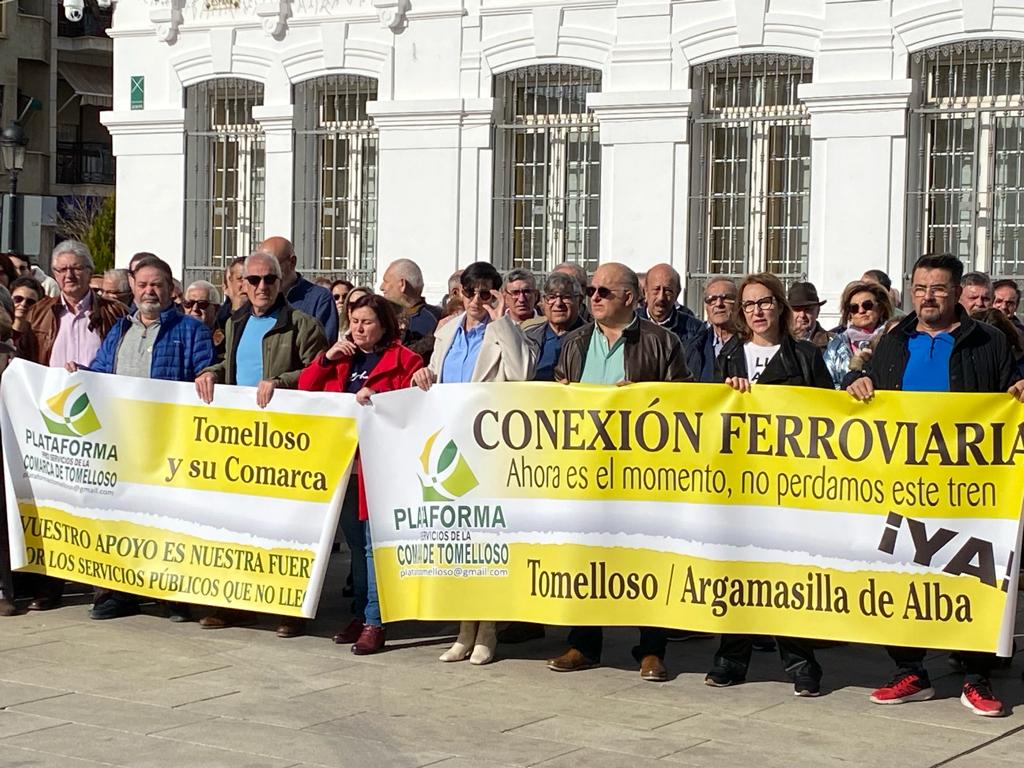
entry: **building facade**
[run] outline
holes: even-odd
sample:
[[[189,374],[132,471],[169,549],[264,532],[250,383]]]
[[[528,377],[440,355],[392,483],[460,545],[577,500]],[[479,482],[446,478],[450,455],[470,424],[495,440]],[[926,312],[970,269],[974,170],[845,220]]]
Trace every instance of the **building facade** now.
[[[592,268],[601,261],[622,261],[640,270],[666,260],[686,276],[690,305],[708,275],[765,270],[815,282],[834,311],[843,286],[869,268],[885,268],[898,283],[918,254],[951,250],[973,268],[1024,279],[1024,48],[1024,0],[421,0],[120,0],[114,18],[114,110],[103,114],[117,157],[119,263],[138,250],[154,250],[193,276],[210,276],[270,234],[291,235],[304,272],[342,274],[372,283],[391,259],[410,256],[424,266],[430,297],[440,296],[451,271],[479,259],[544,272],[566,259]]]
[[[55,235],[51,217],[62,201],[72,197],[102,198],[114,193],[114,161],[109,133],[100,122],[100,111],[112,109],[113,41],[105,34],[112,21],[111,12],[91,2],[83,6],[81,20],[69,22],[59,0],[21,0],[0,5],[0,126],[20,121],[28,140],[24,170],[17,177],[25,252],[48,259]],[[8,175],[0,168],[0,190],[9,191]]]

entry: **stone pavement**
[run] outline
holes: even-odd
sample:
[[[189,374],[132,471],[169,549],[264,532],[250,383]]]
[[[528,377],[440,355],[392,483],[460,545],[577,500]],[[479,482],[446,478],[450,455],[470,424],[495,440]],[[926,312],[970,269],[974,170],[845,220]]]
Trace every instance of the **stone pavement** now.
[[[53,612],[0,619],[0,764],[3,768],[113,766],[136,768],[281,768],[311,766],[478,768],[501,766],[668,768],[674,765],[765,768],[803,766],[1024,766],[1024,654],[1018,655],[1014,669],[998,673],[994,685],[1013,713],[999,720],[974,717],[958,703],[960,678],[948,668],[945,654],[933,654],[928,661],[938,693],[937,701],[891,707],[870,704],[867,694],[892,671],[882,649],[843,645],[820,652],[826,675],[821,699],[797,699],[783,678],[777,655],[755,654],[750,683],[721,691],[701,684],[717,640],[670,644],[667,662],[673,679],[663,685],[642,682],[629,654],[636,630],[617,629],[606,632],[606,667],[574,674],[549,673],[542,661],[563,651],[564,629],[549,627],[546,640],[499,649],[499,661],[484,668],[436,661],[455,629],[454,625],[409,623],[394,626],[388,652],[359,659],[329,639],[347,620],[338,591],[328,594],[310,636],[278,640],[270,620],[254,628],[203,630],[196,624],[170,624],[154,604],[138,617],[104,622],[89,621],[85,595]],[[344,562],[336,556],[329,579],[336,584]]]

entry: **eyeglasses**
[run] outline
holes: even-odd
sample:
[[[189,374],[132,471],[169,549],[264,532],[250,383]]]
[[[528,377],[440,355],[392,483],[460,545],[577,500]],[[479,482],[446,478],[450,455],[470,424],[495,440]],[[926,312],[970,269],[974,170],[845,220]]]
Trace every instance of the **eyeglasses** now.
[[[601,286],[597,287],[589,284],[586,289],[587,296],[593,298],[595,295],[602,300],[606,300],[616,295],[616,291],[611,290],[605,286]]]
[[[533,289],[516,289],[514,290],[506,290],[506,292],[510,297],[517,298],[525,297],[528,298],[533,294]]]
[[[61,268],[55,268],[52,270],[54,274],[63,275],[68,273],[79,274],[86,272],[91,271],[89,267],[85,266],[68,266]]]
[[[37,299],[32,298],[21,295],[15,295],[12,297],[14,305],[19,305],[24,303],[28,307],[30,307],[37,303]]]
[[[244,277],[250,286],[257,287],[262,282],[269,286],[273,286],[279,279],[277,275],[271,273],[266,275],[258,276],[260,275],[251,275]]]
[[[186,300],[181,303],[186,310],[190,310],[194,308],[198,309],[200,312],[204,312],[211,306],[212,302],[208,300]]]
[[[849,314],[857,314],[861,312],[870,312],[878,305],[872,300],[867,300],[860,304],[852,302],[847,305],[846,309]]]
[[[704,301],[705,305],[710,306],[720,303],[727,305],[735,304],[736,298],[734,295],[724,294],[715,294],[713,295],[704,296]]]
[[[345,299],[346,294],[332,294],[333,299],[336,301],[341,301]]]
[[[750,300],[741,302],[740,306],[743,312],[747,314],[751,314],[757,309],[763,311],[767,311],[771,309],[775,306],[775,298],[772,296],[768,296],[755,300]]]
[[[478,291],[474,289],[463,289],[463,295],[467,301],[472,301],[475,297],[479,297],[480,301],[486,303],[490,302],[493,297],[493,293],[491,290],[485,289]]]
[[[951,291],[950,286],[945,284],[928,286],[922,285],[914,285],[912,288],[912,294],[916,297],[924,297],[930,295],[939,298],[947,297]]]
[[[555,304],[561,302],[567,304],[571,304],[577,299],[577,295],[555,294],[547,294],[543,296],[545,301],[550,304]]]

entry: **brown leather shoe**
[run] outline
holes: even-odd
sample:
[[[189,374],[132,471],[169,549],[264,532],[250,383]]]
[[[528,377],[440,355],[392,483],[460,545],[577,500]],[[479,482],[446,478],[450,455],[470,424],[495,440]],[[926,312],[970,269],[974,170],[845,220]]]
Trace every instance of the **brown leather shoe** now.
[[[356,655],[367,655],[379,652],[384,648],[386,636],[386,630],[383,626],[365,625],[357,641],[351,646],[351,652]]]
[[[333,643],[342,645],[355,643],[360,637],[365,623],[361,620],[355,617],[341,632],[337,633],[333,636]]]
[[[497,639],[499,643],[506,644],[516,644],[526,642],[537,639],[541,639],[545,637],[545,629],[544,625],[527,622],[511,622],[509,625],[497,633]]]
[[[587,657],[575,648],[571,648],[560,656],[547,662],[548,669],[558,672],[571,672],[580,671],[593,668],[599,666],[599,662],[593,660]]]
[[[0,597],[0,617],[9,617],[17,614],[17,609],[11,601],[4,597]]]
[[[666,668],[661,659],[655,655],[651,654],[644,657],[641,662],[640,675],[643,681],[658,682],[663,682],[668,680],[668,673]]]
[[[305,634],[306,620],[302,618],[292,617],[282,617],[276,631],[277,636],[281,638],[291,638],[301,636]]]
[[[27,606],[27,611],[45,611],[57,608],[61,602],[60,598],[44,597],[37,597],[30,602]]]
[[[200,627],[204,629],[220,629],[232,627],[251,625],[254,621],[254,617],[249,612],[231,609],[218,609],[213,613],[203,618],[198,622]]]

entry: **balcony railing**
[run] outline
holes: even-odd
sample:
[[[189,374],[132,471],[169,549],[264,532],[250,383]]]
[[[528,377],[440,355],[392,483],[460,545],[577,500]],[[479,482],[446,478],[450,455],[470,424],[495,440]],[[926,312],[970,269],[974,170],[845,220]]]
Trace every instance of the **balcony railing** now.
[[[63,9],[59,9],[58,18],[58,36],[71,38],[86,37],[106,37],[106,30],[112,26],[112,10],[98,11],[86,6],[83,11],[83,19],[78,22],[71,22],[64,16]]]
[[[88,142],[57,142],[57,184],[113,184],[115,180],[115,164],[110,145]]]

